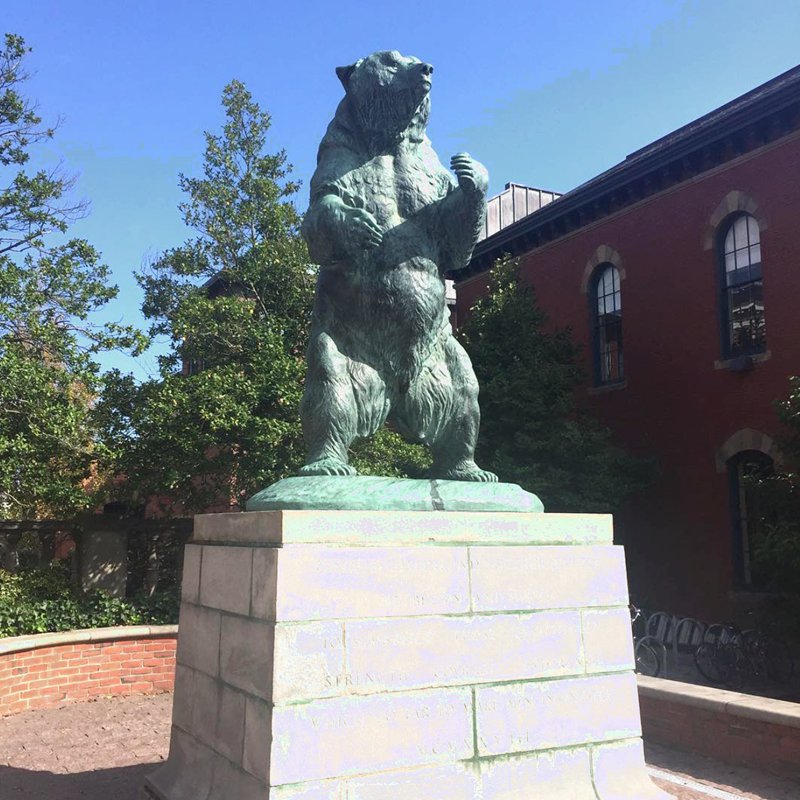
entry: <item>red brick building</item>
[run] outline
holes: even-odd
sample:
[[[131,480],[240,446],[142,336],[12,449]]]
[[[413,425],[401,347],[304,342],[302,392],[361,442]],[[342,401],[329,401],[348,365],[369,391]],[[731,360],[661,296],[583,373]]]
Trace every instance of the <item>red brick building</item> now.
[[[459,319],[486,289],[486,271],[503,252],[521,257],[523,279],[530,281],[553,325],[570,327],[585,356],[591,380],[581,398],[631,452],[657,457],[662,473],[654,486],[632,499],[616,517],[617,539],[626,545],[632,595],[654,607],[710,619],[726,617],[754,601],[759,579],[750,568],[746,498],[740,488],[741,471],[766,465],[776,456],[773,439],[778,427],[772,401],[788,394],[788,377],[800,371],[800,66],[636,152],[600,176],[524,215],[508,213],[511,224],[489,230],[457,285]],[[509,208],[525,188],[510,184],[504,203]]]

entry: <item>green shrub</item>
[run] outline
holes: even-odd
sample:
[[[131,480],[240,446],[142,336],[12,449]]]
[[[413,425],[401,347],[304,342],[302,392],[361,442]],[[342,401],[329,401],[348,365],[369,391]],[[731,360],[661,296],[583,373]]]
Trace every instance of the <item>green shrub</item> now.
[[[47,567],[25,570],[14,574],[0,569],[0,637],[89,628],[142,624],[170,624],[178,622],[179,591],[173,588],[148,596],[143,595],[128,599],[113,597],[99,590],[81,592],[71,587],[69,572],[65,565],[55,563]]]

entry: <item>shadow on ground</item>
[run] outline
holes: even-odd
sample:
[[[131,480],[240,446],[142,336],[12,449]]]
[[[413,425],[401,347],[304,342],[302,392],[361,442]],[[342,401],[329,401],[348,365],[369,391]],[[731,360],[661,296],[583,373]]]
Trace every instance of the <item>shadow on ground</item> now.
[[[796,800],[800,795],[800,786],[797,782],[740,766],[736,766],[711,759],[697,754],[685,753],[650,742],[645,742],[645,755],[647,764],[651,767],[673,773],[672,778],[688,777],[692,782],[709,784],[718,791],[722,791],[744,798],[756,798],[756,800]],[[677,784],[661,781],[660,786],[675,793]],[[687,790],[683,790],[687,799],[695,796]]]
[[[145,778],[163,762],[152,763],[65,774],[30,770],[0,765],[0,800],[142,800],[142,789]]]

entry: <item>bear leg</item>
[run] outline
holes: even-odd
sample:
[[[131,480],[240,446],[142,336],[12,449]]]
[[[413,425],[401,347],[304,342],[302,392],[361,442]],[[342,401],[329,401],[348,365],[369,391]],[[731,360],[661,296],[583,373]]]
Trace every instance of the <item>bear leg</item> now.
[[[348,464],[348,448],[355,437],[357,424],[355,399],[347,368],[347,360],[338,350],[330,337],[324,333],[312,338],[308,352],[308,367],[301,407],[301,420],[307,451],[306,463],[299,471],[299,475],[356,475],[356,470]]]
[[[425,442],[432,448],[433,460],[430,477],[440,479],[496,482],[498,476],[480,468],[473,459],[478,436],[480,417],[478,402],[478,385],[467,353],[452,335],[448,334],[443,343],[438,362],[426,365],[398,403],[395,414],[401,431],[414,440]]]
[[[300,475],[357,475],[356,469],[348,464],[348,449],[355,438],[371,435],[384,424],[389,406],[385,385],[376,371],[368,365],[349,358],[340,352],[330,335],[321,333],[312,338],[308,353],[308,369],[301,407],[302,426],[308,451],[306,465],[300,469]]]

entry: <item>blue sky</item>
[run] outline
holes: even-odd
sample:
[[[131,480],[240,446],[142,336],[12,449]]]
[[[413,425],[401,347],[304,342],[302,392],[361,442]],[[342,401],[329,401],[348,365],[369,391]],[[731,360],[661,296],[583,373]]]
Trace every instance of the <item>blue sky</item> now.
[[[306,187],[313,171],[317,145],[342,93],[333,70],[377,49],[395,49],[430,61],[435,67],[429,134],[444,164],[457,151],[467,150],[489,167],[492,194],[512,180],[557,191],[567,191],[623,159],[629,153],[800,62],[800,4],[795,0],[582,0],[510,0],[497,4],[442,0],[397,5],[339,0],[252,1],[120,0],[32,0],[3,8],[3,32],[21,33],[32,48],[26,94],[38,100],[44,119],[64,118],[56,140],[36,150],[36,163],[62,162],[79,177],[76,193],[91,201],[91,215],[70,229],[100,249],[120,288],[120,296],[104,313],[105,318],[144,324],[138,310],[142,298],[132,272],[161,251],[179,244],[189,235],[178,214],[177,174],[200,172],[204,130],[217,131],[222,124],[220,93],[233,77],[243,81],[273,120],[269,150],[284,149]],[[117,366],[142,378],[156,372],[155,350],[136,360],[115,353],[102,357],[103,367]],[[297,202],[302,211],[308,198],[304,187]]]

